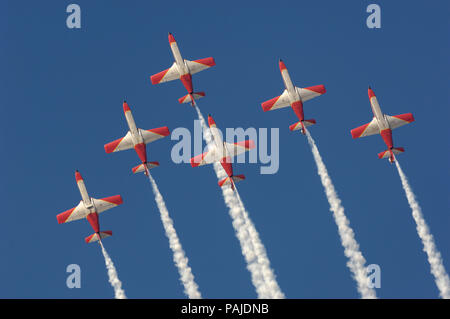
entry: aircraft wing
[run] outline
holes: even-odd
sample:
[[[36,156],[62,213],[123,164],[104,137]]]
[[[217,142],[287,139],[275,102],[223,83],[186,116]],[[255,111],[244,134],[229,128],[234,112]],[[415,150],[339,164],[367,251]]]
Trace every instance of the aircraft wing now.
[[[170,131],[169,131],[168,127],[159,127],[161,128],[156,128],[148,130],[145,130],[139,129],[139,131],[144,140],[144,143],[147,144],[170,135]]]
[[[115,207],[123,203],[122,197],[120,195],[117,195],[113,196],[100,199],[91,198],[96,209],[96,212],[99,213]]]
[[[386,115],[385,116],[391,129],[394,129],[399,127],[413,122],[414,120],[414,118],[412,114],[411,113],[407,113],[405,114],[396,115],[392,116]]]
[[[90,212],[90,210],[85,208],[83,201],[79,201],[81,202],[75,207],[57,215],[57,219],[59,224],[60,224],[81,219],[85,218]]]
[[[358,138],[366,136],[373,135],[379,133],[379,129],[377,119],[374,117],[372,121],[359,127],[352,130],[351,129],[351,133],[353,138]]]
[[[190,74],[194,74],[204,70],[211,67],[215,65],[215,61],[212,57],[208,57],[208,58],[201,59],[193,61],[188,60],[184,60],[190,72]]]
[[[277,109],[289,106],[290,104],[289,95],[286,89],[285,91],[279,96],[269,100],[262,103],[262,107],[264,112],[271,110]]]
[[[245,152],[246,152],[256,147],[253,140],[245,140],[245,141],[234,143],[229,143],[225,142],[224,144],[230,156],[233,157]]]
[[[191,166],[193,167],[202,166],[208,164],[212,164],[212,163],[220,161],[220,157],[216,153],[216,149],[212,149],[204,153],[191,158]]]
[[[170,68],[158,73],[151,76],[151,80],[152,84],[156,84],[170,81],[175,80],[180,78],[180,74],[177,66],[175,61],[174,63]]]
[[[125,136],[121,138],[109,143],[104,145],[104,146],[106,153],[110,153],[120,151],[127,150],[133,148],[134,146],[132,139],[132,137],[131,132],[128,132]]]
[[[303,88],[296,87],[296,89],[302,101],[304,102],[316,97],[317,97],[327,92],[324,86],[325,85],[316,85],[318,86],[314,86]]]

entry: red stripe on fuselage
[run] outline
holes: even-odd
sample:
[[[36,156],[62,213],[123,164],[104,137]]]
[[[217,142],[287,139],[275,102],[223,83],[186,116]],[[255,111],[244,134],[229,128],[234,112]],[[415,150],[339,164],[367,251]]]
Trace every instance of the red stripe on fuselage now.
[[[99,231],[99,226],[98,215],[95,211],[94,213],[91,213],[86,216],[87,219],[94,230],[95,233],[98,233]]]
[[[392,149],[393,147],[392,130],[390,129],[380,130],[380,134],[388,148],[388,149]]]
[[[134,148],[139,157],[143,164],[147,162],[146,145],[143,143],[139,143],[134,146]]]
[[[191,74],[188,73],[181,76],[180,79],[184,86],[190,95],[191,94],[193,93],[193,89],[192,78]]]
[[[222,166],[226,172],[229,177],[233,176],[233,170],[231,162],[231,158],[229,157],[224,157],[220,162]]]
[[[302,101],[295,101],[297,102],[293,102],[291,105],[292,108],[300,121],[303,121],[304,119],[303,105]]]

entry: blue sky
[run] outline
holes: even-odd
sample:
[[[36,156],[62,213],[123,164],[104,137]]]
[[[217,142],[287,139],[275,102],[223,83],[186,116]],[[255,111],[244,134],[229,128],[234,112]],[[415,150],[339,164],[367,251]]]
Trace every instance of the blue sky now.
[[[349,130],[372,120],[366,86],[372,85],[384,112],[391,115],[412,112],[417,122],[394,131],[394,143],[407,149],[399,158],[421,205],[447,269],[450,269],[449,130],[449,5],[447,1],[418,2],[404,1],[262,1],[258,2],[226,1],[165,2],[77,1],[82,11],[82,29],[73,31],[66,27],[66,6],[73,1],[43,2],[3,1],[0,8],[1,66],[1,165],[3,169],[1,187],[2,216],[0,226],[0,298],[113,298],[99,245],[86,245],[82,239],[93,232],[86,220],[58,226],[55,215],[76,205],[80,199],[73,170],[81,170],[91,196],[99,198],[121,193],[124,204],[100,215],[101,229],[115,232],[104,243],[116,266],[128,298],[185,298],[148,181],[144,176],[132,176],[130,169],[139,162],[134,151],[105,154],[103,144],[125,135],[127,128],[122,109],[123,98],[129,102],[139,128],[148,129],[161,126],[194,128],[195,110],[176,101],[186,93],[180,81],[151,86],[149,76],[173,64],[166,33],[173,31],[184,58],[195,59],[214,56],[217,66],[194,76],[194,87],[208,94],[198,103],[205,116],[211,112],[219,127],[280,128],[280,169],[276,175],[260,175],[260,164],[237,164],[234,171],[248,176],[238,189],[264,243],[281,288],[288,298],[358,298],[312,156],[306,138],[287,129],[297,119],[290,108],[264,113],[259,103],[282,93],[283,86],[277,63],[282,57],[296,86],[325,85],[328,93],[305,104],[306,118],[316,118],[317,124],[310,129],[329,171],[368,264],[381,266],[381,288],[376,291],[381,298],[438,298],[438,293],[395,167],[375,155],[386,147],[378,135],[353,141]],[[169,153],[176,142],[166,138],[148,146],[149,158],[162,164],[152,172],[162,193],[204,298],[252,298],[256,296],[213,171],[210,167],[193,168],[188,164],[173,164]],[[382,29],[374,30],[366,28],[366,6],[372,2],[381,5]],[[66,288],[66,265],[78,263],[82,270],[81,289]]]

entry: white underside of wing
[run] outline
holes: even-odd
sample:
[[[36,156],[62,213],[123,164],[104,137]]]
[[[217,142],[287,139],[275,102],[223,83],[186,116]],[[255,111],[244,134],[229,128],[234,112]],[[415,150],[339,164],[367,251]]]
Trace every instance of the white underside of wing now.
[[[171,81],[175,80],[180,78],[180,75],[177,64],[175,61],[173,64],[168,70],[163,77],[159,82],[160,83]]]
[[[134,147],[134,145],[131,132],[129,130],[127,133],[122,139],[113,152],[121,151],[130,149]]]
[[[68,222],[77,220],[85,218],[90,212],[90,210],[86,208],[82,200],[81,202],[80,200],[79,204],[78,204],[70,215],[65,222]]]

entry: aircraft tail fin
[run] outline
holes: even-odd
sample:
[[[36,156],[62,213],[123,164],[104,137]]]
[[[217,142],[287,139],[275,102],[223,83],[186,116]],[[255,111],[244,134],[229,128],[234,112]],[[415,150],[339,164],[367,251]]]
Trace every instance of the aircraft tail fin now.
[[[94,242],[99,241],[99,236],[100,238],[101,239],[106,238],[112,236],[112,231],[102,231],[98,233],[95,233],[85,238],[85,242],[87,243],[91,243]]]

